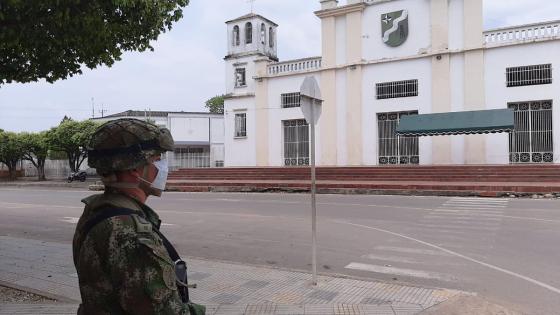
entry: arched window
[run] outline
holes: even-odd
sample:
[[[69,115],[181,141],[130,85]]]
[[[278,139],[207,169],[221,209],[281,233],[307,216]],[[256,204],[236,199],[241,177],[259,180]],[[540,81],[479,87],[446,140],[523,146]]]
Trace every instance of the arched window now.
[[[239,26],[235,25],[233,29],[233,37],[232,42],[234,46],[238,46],[240,45],[240,41]]]
[[[253,38],[252,31],[252,24],[249,22],[247,22],[245,26],[245,43],[247,44],[251,44],[252,42],[252,36]]]
[[[261,40],[261,44],[265,45],[266,43],[266,26],[263,22],[261,25],[260,34]]]
[[[272,27],[270,27],[269,30],[269,44],[270,48],[273,48],[274,46],[274,42],[275,40],[274,35],[274,31]]]

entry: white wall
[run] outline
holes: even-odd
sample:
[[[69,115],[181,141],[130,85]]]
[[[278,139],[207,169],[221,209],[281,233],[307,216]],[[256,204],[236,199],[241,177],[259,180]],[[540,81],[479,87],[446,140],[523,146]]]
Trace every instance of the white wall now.
[[[456,112],[463,111],[465,102],[464,75],[465,69],[464,54],[451,55],[450,62],[451,95],[451,111]],[[451,136],[452,156],[452,164],[465,164],[465,135],[455,135]]]
[[[336,48],[336,65],[341,65],[346,64],[346,31],[347,33],[346,26],[346,16],[340,16],[336,18],[335,22],[336,34],[335,42]]]
[[[420,59],[371,65],[363,67],[363,137],[364,153],[363,160],[365,165],[378,165],[378,144],[377,113],[386,112],[396,112],[414,110],[418,110],[419,114],[430,113],[432,100],[431,95],[431,58]],[[376,100],[375,83],[405,80],[409,79],[418,79],[419,96],[415,97],[400,98],[381,100]],[[431,139],[423,136],[420,140],[420,154],[421,164],[428,164],[432,162],[431,145]]]
[[[560,41],[550,41],[541,43],[535,43],[528,45],[519,45],[488,49],[485,52],[485,73],[486,95],[486,105],[488,109],[507,108],[508,102],[516,102],[536,100],[553,100],[553,117],[554,163],[560,163],[560,69]],[[541,64],[552,63],[553,69],[553,84],[507,88],[506,83],[506,68],[509,67]],[[487,136],[487,155],[488,163],[499,163],[504,164],[509,163],[508,154],[508,141],[507,134]]]
[[[464,1],[470,1],[468,0],[452,0],[448,1],[449,7],[448,11],[449,17],[449,50],[456,50],[464,48],[464,11],[463,9],[464,5]]]
[[[293,75],[295,76],[273,78],[268,81],[268,94],[269,122],[269,162],[271,166],[284,166],[283,155],[283,131],[282,120],[305,119],[300,107],[294,108],[281,108],[281,94],[288,93],[299,92],[306,75]],[[320,165],[321,157],[321,153],[319,148],[321,147],[321,119],[316,129],[316,160]],[[315,75],[316,80],[320,83],[320,76]]]
[[[208,117],[179,117],[170,115],[169,120],[169,125],[171,133],[173,137],[176,142],[183,141],[210,142],[210,126]]]
[[[347,165],[348,156],[347,147],[347,94],[347,69],[336,70],[336,96],[337,118],[337,163],[339,166],[343,166]]]
[[[225,100],[224,108],[225,112],[224,118],[225,134],[224,138],[225,148],[225,166],[229,167],[238,166],[256,166],[256,146],[255,123],[255,97],[248,97],[246,98],[237,98]],[[246,123],[247,137],[243,138],[235,138],[235,113],[246,113],[247,118]]]
[[[363,15],[363,46],[363,59],[368,60],[373,60],[408,56],[418,54],[420,49],[428,49],[431,45],[430,22],[430,4],[429,0],[401,0],[378,3],[367,7]],[[409,36],[405,43],[398,47],[391,47],[385,44],[382,39],[381,22],[381,18],[382,14],[398,11],[404,9],[408,10],[409,18]]]
[[[230,59],[225,62],[226,86],[226,94],[230,94],[233,93],[237,94],[254,93],[255,89],[255,81],[253,78],[255,75],[255,56],[250,56],[246,57],[238,58],[234,59]],[[246,87],[235,87],[235,68],[246,68],[246,78],[245,76],[246,83]]]
[[[223,144],[224,142],[225,130],[224,122],[224,118],[223,117],[219,118],[214,117],[210,119],[210,141],[212,144],[219,143]]]

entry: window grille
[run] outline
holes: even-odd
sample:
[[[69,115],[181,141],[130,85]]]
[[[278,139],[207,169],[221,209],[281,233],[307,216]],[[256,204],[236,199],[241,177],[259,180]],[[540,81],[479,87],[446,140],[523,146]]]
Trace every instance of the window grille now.
[[[414,79],[415,80],[408,80],[391,82],[379,83],[376,84],[377,95],[377,99],[385,99],[394,98],[409,97],[418,96],[418,80]]]
[[[211,166],[209,147],[205,148],[197,148],[188,147],[184,148],[177,148],[174,150],[173,159],[169,161],[170,165],[170,168],[174,169],[177,168],[206,168]]]
[[[245,137],[247,136],[246,129],[246,113],[241,113],[239,114],[235,114],[235,137]]]
[[[507,87],[512,87],[525,86],[547,84],[552,84],[552,64],[542,64],[540,65],[536,65],[515,67],[511,67],[506,69],[507,82]]]
[[[514,116],[515,128],[513,134],[510,134],[509,140],[510,158],[511,163],[554,163],[553,137],[552,100],[546,100],[544,101],[536,101],[513,103],[509,103],[508,107],[514,110]]]
[[[300,107],[301,105],[301,97],[299,92],[295,93],[289,93],[281,94],[281,102],[282,108],[287,108]]]
[[[245,68],[237,68],[235,71],[235,87],[245,87],[246,85],[246,72]]]
[[[309,126],[305,120],[287,120],[283,122],[284,146],[284,162],[285,166],[296,166],[309,165],[310,140],[309,133]]]
[[[378,147],[379,165],[386,165],[409,164],[419,164],[419,137],[410,137],[398,136],[395,132],[401,117],[408,115],[417,115],[418,111],[412,111],[408,112],[378,113]]]
[[[245,26],[245,43],[247,44],[251,44],[252,42],[252,24],[249,22],[247,22]]]

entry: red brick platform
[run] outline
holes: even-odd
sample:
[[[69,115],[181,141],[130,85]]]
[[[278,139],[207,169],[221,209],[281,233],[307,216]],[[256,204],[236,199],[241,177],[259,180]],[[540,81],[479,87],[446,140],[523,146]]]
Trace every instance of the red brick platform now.
[[[323,193],[411,194],[493,196],[505,195],[509,193],[524,194],[541,194],[560,193],[560,165],[548,164],[544,165],[491,165],[425,166],[353,167],[317,167],[318,190]],[[305,192],[310,190],[310,171],[308,167],[269,168],[223,168],[201,169],[181,169],[169,174],[168,189],[174,191],[237,191],[241,192],[256,191],[260,192],[271,191]]]

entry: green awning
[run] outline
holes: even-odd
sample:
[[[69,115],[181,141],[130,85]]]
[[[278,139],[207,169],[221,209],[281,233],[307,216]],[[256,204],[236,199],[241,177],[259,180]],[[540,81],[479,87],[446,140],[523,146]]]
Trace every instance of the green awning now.
[[[403,136],[426,136],[449,135],[476,134],[510,132],[514,131],[514,112],[510,109],[498,109],[494,110],[471,111],[416,115],[402,116],[396,131],[397,134]]]

